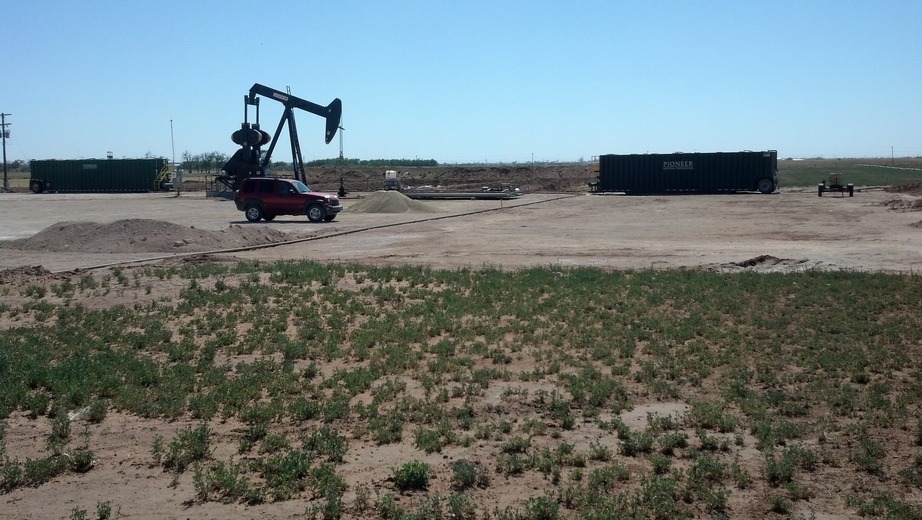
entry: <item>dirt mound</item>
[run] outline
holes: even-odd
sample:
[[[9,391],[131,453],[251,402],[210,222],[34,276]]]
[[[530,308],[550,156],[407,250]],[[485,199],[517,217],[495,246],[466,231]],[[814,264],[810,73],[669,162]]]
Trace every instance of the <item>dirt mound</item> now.
[[[892,210],[904,212],[913,211],[922,211],[922,198],[910,199],[912,198],[898,198],[894,199],[891,199],[880,204]]]
[[[780,258],[770,255],[761,255],[742,261],[703,265],[699,268],[707,271],[726,272],[752,271],[759,272],[797,272],[809,269],[828,269],[835,268],[835,266],[805,259],[794,259]]]
[[[17,281],[25,279],[32,279],[53,277],[54,275],[48,270],[41,266],[24,266],[8,269],[0,270],[0,285],[5,285]]]
[[[360,201],[348,207],[346,211],[353,213],[405,213],[410,212],[431,213],[440,212],[437,208],[423,202],[412,199],[396,191],[378,191],[366,197]]]
[[[806,263],[806,260],[781,259],[770,255],[759,255],[759,256],[743,261],[730,263],[730,265],[740,267],[755,267],[764,266],[787,265],[796,265]]]
[[[241,247],[281,242],[291,238],[283,232],[262,226],[245,226],[233,225],[222,231],[208,231],[152,219],[127,219],[105,224],[90,222],[62,222],[52,225],[29,238],[0,243],[0,247],[5,247],[32,251],[102,253],[154,253],[203,251]]]
[[[917,196],[922,196],[922,182],[916,182],[912,183],[907,183],[890,187],[885,191],[896,193],[900,193],[912,195]]]

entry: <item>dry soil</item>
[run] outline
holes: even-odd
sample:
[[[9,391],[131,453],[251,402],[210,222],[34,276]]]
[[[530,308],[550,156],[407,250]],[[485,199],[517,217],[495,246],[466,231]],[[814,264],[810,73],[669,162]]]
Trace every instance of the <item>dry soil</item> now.
[[[110,195],[94,194],[0,194],[0,268],[40,265],[55,272],[122,262],[145,262],[205,252],[249,259],[303,259],[392,264],[413,263],[445,268],[491,266],[511,269],[534,265],[589,266],[604,268],[676,268],[786,270],[811,268],[886,271],[917,271],[922,269],[922,201],[918,194],[894,193],[878,189],[858,191],[854,197],[820,196],[805,188],[772,194],[633,196],[574,193],[536,193],[505,201],[415,201],[394,192],[371,192],[343,199],[345,210],[331,223],[311,224],[303,217],[282,217],[271,223],[247,223],[231,201],[205,197],[203,193]],[[284,245],[244,251],[239,249],[268,243]]]

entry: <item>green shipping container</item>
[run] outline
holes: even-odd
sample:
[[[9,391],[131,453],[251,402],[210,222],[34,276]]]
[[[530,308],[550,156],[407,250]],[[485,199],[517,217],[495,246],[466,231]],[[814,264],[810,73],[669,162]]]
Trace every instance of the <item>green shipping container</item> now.
[[[145,192],[158,189],[158,176],[168,163],[167,158],[155,159],[91,159],[69,160],[34,160],[30,162],[31,177],[30,188],[35,194],[45,191],[62,192]]]

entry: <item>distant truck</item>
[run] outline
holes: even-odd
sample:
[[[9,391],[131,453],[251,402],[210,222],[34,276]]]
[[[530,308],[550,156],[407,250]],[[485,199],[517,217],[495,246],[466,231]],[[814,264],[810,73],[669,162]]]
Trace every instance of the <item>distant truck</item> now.
[[[29,189],[35,193],[50,191],[62,193],[73,192],[143,192],[172,189],[171,172],[167,159],[163,158],[146,158],[144,159],[88,159],[66,160],[31,160]]]
[[[401,191],[403,190],[403,186],[398,176],[398,172],[393,170],[386,170],[384,176],[384,186],[385,190],[392,190]]]
[[[598,181],[590,184],[590,192],[620,192],[636,194],[683,192],[716,193],[746,191],[757,191],[766,195],[776,191],[779,185],[777,170],[777,150],[760,151],[656,154],[600,155],[598,167],[599,174]]]

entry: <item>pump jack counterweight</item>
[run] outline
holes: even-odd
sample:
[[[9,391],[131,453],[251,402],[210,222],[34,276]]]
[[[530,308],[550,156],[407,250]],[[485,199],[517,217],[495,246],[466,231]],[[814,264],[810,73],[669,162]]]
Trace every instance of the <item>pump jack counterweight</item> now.
[[[244,119],[240,129],[232,134],[232,141],[241,147],[223,167],[218,181],[234,191],[238,188],[243,179],[254,176],[269,176],[269,165],[283,128],[287,122],[291,147],[293,175],[296,180],[306,182],[302,156],[293,109],[297,108],[325,118],[325,144],[329,144],[333,139],[340,124],[342,109],[341,99],[336,98],[326,107],[298,98],[286,92],[279,91],[256,83],[244,97]],[[284,110],[275,132],[272,136],[268,133],[260,129],[259,114],[260,96],[273,99],[283,104]],[[248,106],[255,106],[256,116],[254,123],[248,121]],[[263,154],[262,149],[265,144],[269,146]]]

